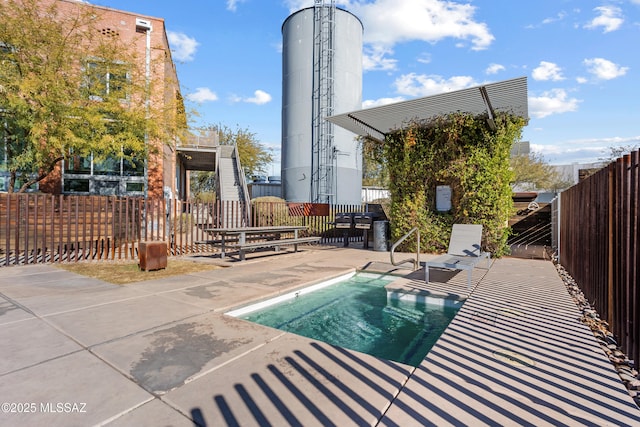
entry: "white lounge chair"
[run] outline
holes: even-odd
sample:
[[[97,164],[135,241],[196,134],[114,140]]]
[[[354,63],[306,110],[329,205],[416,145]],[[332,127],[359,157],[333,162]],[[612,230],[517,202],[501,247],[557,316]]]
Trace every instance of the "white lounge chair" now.
[[[472,269],[483,259],[487,259],[487,267],[490,263],[490,253],[481,251],[482,225],[476,224],[454,224],[452,230],[447,254],[425,262],[425,282],[429,284],[429,267],[436,267],[454,270],[466,270],[468,275],[468,289],[471,285]]]

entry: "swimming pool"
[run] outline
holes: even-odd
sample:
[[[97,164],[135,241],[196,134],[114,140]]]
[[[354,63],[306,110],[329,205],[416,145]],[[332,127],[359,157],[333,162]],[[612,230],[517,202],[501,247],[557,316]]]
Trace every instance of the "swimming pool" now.
[[[438,303],[434,304],[390,297],[384,287],[396,277],[359,273],[354,275],[345,276],[270,300],[259,304],[233,311],[227,314],[260,324],[390,360],[414,366],[418,366],[458,311],[459,307]]]

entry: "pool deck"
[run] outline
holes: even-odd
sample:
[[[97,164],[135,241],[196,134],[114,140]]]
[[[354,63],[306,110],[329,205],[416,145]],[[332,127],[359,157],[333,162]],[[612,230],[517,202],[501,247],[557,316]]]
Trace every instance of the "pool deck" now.
[[[228,268],[118,286],[70,273],[51,265],[0,268],[0,425],[59,426],[77,425],[148,426],[378,425],[382,426],[467,425],[640,425],[640,412],[590,330],[578,320],[580,315],[551,262],[510,258],[497,259],[489,269],[475,268],[471,293],[466,290],[466,273],[432,272],[430,285],[424,285],[423,273],[396,269],[402,288],[468,297],[461,310],[419,368],[397,364],[226,316],[229,309],[270,297],[322,279],[365,267],[370,271],[390,270],[388,253],[352,248],[314,246],[295,253],[273,255],[269,252],[249,255],[246,262],[222,261],[208,256],[194,257],[199,262],[226,264]]]

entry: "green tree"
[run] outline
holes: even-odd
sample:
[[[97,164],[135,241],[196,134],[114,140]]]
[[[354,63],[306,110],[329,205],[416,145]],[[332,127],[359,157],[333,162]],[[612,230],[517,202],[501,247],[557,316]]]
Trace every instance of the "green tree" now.
[[[572,184],[569,180],[565,179],[561,175],[555,168],[547,163],[543,156],[534,152],[527,154],[523,154],[515,156],[510,159],[510,164],[514,174],[513,186],[520,188],[526,191],[539,190],[548,190],[555,191],[566,188]]]
[[[59,2],[41,2],[37,0],[7,0],[0,3],[0,105],[3,139],[2,147],[7,155],[6,169],[10,174],[9,192],[13,190],[17,178],[22,182],[21,192],[47,177],[63,159],[78,156],[86,157],[92,154],[97,162],[112,157],[124,158],[140,166],[150,150],[146,141],[172,139],[180,125],[167,119],[166,104],[148,102],[156,84],[145,73],[144,60],[117,36],[99,31],[99,10],[80,2],[72,11],[61,10]]]
[[[267,150],[258,140],[255,133],[251,132],[248,128],[242,128],[238,126],[234,130],[225,125],[210,125],[203,130],[206,132],[217,132],[220,145],[236,145],[238,150],[242,167],[247,178],[260,174],[264,174],[268,165],[273,161],[273,157]],[[191,188],[193,193],[196,197],[201,193],[210,192],[214,189],[215,181],[215,174],[212,172],[198,172],[192,174]]]
[[[381,143],[372,139],[366,138],[361,138],[360,143],[362,147],[363,157],[363,179],[362,186],[388,187],[389,183],[389,175],[387,166],[383,158],[379,158],[379,150]]]
[[[215,127],[218,133],[221,145],[237,145],[241,163],[246,177],[250,177],[257,174],[264,174],[268,165],[272,162],[273,157],[258,140],[255,133],[251,132],[248,128],[241,128],[238,126],[235,130],[223,125],[219,125]]]
[[[191,173],[190,188],[194,199],[205,202],[214,202],[215,200],[216,180],[215,173],[202,171],[194,171]]]

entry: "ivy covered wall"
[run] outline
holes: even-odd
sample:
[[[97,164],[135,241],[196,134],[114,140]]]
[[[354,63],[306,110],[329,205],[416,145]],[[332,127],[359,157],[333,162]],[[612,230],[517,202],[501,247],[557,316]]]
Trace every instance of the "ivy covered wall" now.
[[[407,124],[403,129],[388,135],[384,144],[369,142],[367,148],[389,173],[391,200],[391,230],[393,242],[414,227],[419,227],[421,234],[421,248],[428,252],[441,252],[447,249],[451,228],[454,223],[474,223],[483,225],[483,247],[498,257],[507,252],[508,223],[513,208],[511,184],[513,177],[509,166],[510,150],[513,143],[521,138],[522,128],[527,124],[523,118],[507,114],[498,114],[494,117],[495,127],[490,129],[486,116],[473,116],[469,114],[455,113],[423,122],[415,121]],[[452,210],[446,213],[436,212],[436,185],[450,185],[452,195]],[[415,240],[407,239],[405,250],[414,250]]]

